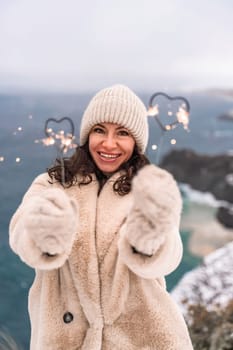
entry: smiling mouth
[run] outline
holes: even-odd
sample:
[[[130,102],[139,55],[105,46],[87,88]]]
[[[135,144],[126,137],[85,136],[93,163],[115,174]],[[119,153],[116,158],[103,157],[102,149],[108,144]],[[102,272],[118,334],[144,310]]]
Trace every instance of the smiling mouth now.
[[[110,154],[101,152],[97,152],[102,159],[109,160],[114,160],[118,158],[118,156],[119,158],[121,154]]]

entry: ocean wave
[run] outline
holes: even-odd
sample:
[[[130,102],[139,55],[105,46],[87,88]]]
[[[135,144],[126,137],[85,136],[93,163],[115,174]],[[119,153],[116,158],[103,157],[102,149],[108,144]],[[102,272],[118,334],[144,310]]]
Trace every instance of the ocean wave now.
[[[202,192],[194,189],[188,184],[180,183],[179,186],[184,197],[185,198],[186,198],[191,202],[202,204],[216,208],[222,207],[231,208],[232,208],[232,204],[226,201],[216,199],[215,197],[212,193],[208,192]]]

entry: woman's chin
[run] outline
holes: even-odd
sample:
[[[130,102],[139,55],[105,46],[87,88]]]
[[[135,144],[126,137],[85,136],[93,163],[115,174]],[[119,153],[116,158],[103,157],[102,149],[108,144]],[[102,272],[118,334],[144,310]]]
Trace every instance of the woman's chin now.
[[[116,172],[119,167],[118,165],[113,166],[113,165],[100,166],[98,165],[99,170],[103,173],[106,174],[111,174],[115,172]]]

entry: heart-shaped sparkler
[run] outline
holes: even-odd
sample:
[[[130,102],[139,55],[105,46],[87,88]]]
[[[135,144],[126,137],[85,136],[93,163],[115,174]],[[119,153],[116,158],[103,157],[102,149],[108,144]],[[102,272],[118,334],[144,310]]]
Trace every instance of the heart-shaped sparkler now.
[[[73,143],[74,139],[75,139],[74,132],[74,124],[72,120],[68,117],[64,117],[60,119],[51,118],[47,119],[45,123],[44,132],[46,136],[46,138],[42,140],[43,144],[47,146],[50,146],[55,145],[59,154],[60,162],[61,162],[62,178],[62,183],[64,186],[65,182],[65,170],[63,157],[66,152],[70,149],[75,148],[77,145]],[[64,130],[60,130],[56,132],[51,127],[52,123],[58,124],[62,124],[64,121],[68,122],[69,132],[65,134]]]
[[[157,122],[159,125],[162,131],[169,131],[177,127],[179,125],[177,124],[182,124],[184,128],[184,129],[188,130],[189,116],[190,109],[190,105],[187,99],[181,96],[178,96],[172,97],[162,92],[158,92],[153,94],[150,98],[149,102],[149,106],[148,115],[154,117]],[[173,120],[165,124],[161,121],[160,115],[159,106],[158,104],[153,105],[154,101],[160,96],[162,96],[166,99],[172,102],[173,102],[177,101],[182,103],[180,105],[175,113],[171,112],[173,111],[168,111],[168,118],[172,119]]]
[[[45,125],[44,131],[47,138],[43,140],[46,145],[53,145],[55,144],[62,153],[66,153],[71,148],[74,137],[74,124],[72,120],[68,117],[64,117],[60,119],[50,118],[46,120]],[[68,123],[69,129],[70,129],[68,133],[65,134],[64,130],[60,130],[56,133],[52,128],[53,127],[49,127],[49,123],[51,125],[52,122],[56,124],[60,124],[64,122],[65,121],[69,122]]]
[[[176,128],[180,124],[182,124],[184,129],[188,131],[189,117],[190,109],[190,105],[187,99],[182,96],[178,96],[172,97],[162,92],[156,92],[151,96],[149,101],[148,116],[154,117],[160,128],[162,132],[159,140],[158,145],[152,145],[152,150],[157,150],[156,159],[156,163],[159,164],[159,156],[161,151],[163,140],[164,134],[166,131],[170,131]],[[172,111],[169,106],[169,110],[165,112],[168,115],[163,114],[163,121],[166,120],[166,123],[162,122],[160,114],[161,112],[159,104],[154,102],[161,96],[167,100],[174,106],[176,104],[176,111]],[[176,144],[176,140],[172,139],[170,144]],[[177,106],[177,102],[180,104]]]

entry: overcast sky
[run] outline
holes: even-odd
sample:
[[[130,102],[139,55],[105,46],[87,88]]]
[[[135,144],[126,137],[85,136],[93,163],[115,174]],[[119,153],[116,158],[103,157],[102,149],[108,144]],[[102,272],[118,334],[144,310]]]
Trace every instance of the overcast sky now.
[[[95,90],[113,83],[126,83],[132,88],[141,90],[158,89],[185,89],[219,87],[233,87],[233,0],[228,0],[0,0],[0,91],[17,90],[81,91]]]

